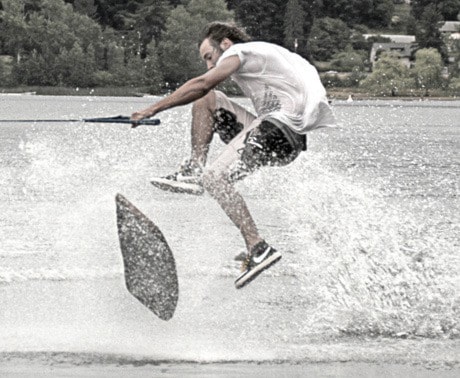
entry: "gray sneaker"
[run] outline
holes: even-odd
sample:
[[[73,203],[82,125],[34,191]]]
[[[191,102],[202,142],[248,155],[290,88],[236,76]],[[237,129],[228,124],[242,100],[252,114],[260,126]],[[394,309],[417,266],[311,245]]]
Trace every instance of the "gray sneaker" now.
[[[204,193],[201,177],[202,173],[202,169],[200,166],[192,164],[189,160],[184,160],[177,172],[169,175],[157,178],[153,178],[151,182],[153,185],[163,190],[179,193],[185,193],[197,195],[200,195]]]

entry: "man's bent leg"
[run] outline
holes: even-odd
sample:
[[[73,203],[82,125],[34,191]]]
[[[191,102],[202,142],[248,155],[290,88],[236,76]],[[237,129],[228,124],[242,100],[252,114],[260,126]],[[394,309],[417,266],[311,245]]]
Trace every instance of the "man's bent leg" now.
[[[232,184],[237,180],[256,170],[262,166],[279,165],[286,165],[293,161],[303,148],[304,137],[290,134],[288,130],[283,130],[283,125],[278,126],[270,122],[256,119],[233,138],[222,153],[203,174],[203,186],[216,200],[240,231],[246,243],[248,253],[242,267],[242,272],[235,282],[236,288],[242,288],[263,272],[281,259],[281,253],[269,245],[260,237],[257,228],[244,200]]]
[[[215,198],[227,215],[239,229],[245,241],[248,252],[242,266],[242,272],[237,278],[235,282],[236,289],[239,289],[245,286],[263,272],[281,259],[281,253],[266,243],[260,236],[254,221],[249,211],[245,202],[241,196],[235,189],[228,173],[219,175],[216,171],[208,171],[203,174],[203,184],[206,190]]]
[[[209,92],[206,96],[198,100],[193,104],[192,113],[192,133],[191,142],[192,146],[191,159],[191,164],[203,167],[205,166],[209,149],[214,133],[218,134],[223,142],[227,144],[245,127],[251,124],[255,120],[255,115],[248,111],[246,109],[232,101],[224,94],[220,91],[214,90]]]
[[[213,112],[215,111],[216,105],[215,91],[210,91],[206,96],[194,102],[192,109],[191,144],[192,151],[191,152],[191,164],[203,167],[205,165],[210,144],[212,140],[214,132],[213,128],[214,122]]]
[[[185,159],[181,165],[178,171],[166,176],[154,179],[151,183],[163,189],[192,194],[202,194],[204,190],[201,184],[201,176],[206,164],[209,149],[214,133],[217,133],[225,144],[231,143],[233,139],[244,126],[250,124],[256,118],[253,114],[249,112],[241,106],[231,101],[221,91],[211,91],[204,97],[196,101],[193,105],[192,112],[191,155],[189,159]]]
[[[248,125],[244,130],[231,140],[224,150],[211,165],[204,170],[202,178],[202,183],[205,189],[219,204],[227,215],[240,231],[246,244],[248,251],[252,250],[253,246],[262,241],[257,228],[244,199],[236,190],[234,186],[234,182],[238,175],[242,149],[245,145],[245,140],[248,132],[257,127],[258,122],[256,121]]]

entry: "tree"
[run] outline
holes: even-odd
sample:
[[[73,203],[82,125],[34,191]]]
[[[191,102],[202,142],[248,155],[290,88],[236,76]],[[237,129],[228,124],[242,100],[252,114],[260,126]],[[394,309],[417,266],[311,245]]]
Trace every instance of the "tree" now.
[[[438,88],[442,86],[443,81],[442,76],[443,64],[441,55],[436,49],[432,48],[421,49],[416,52],[415,56],[416,57],[414,70],[415,81],[418,87],[426,90],[426,95],[429,95],[429,89]]]
[[[12,84],[11,82],[12,78],[11,75],[12,67],[12,63],[11,65],[12,60],[11,57],[7,57],[4,56],[0,57],[0,85],[4,87]]]
[[[179,6],[171,12],[166,24],[166,30],[159,45],[163,73],[166,81],[171,88],[175,88],[187,80],[201,73],[202,71],[196,47],[196,41],[200,31],[199,25],[203,24],[204,20],[199,17],[192,17],[185,7]]]
[[[81,85],[87,85],[91,80],[92,73],[95,69],[95,45],[101,43],[101,29],[94,20],[85,15],[74,12],[72,6],[61,1],[53,0],[21,0],[17,1],[3,0],[2,5],[1,21],[2,35],[7,35],[7,41],[4,45],[6,52],[16,56],[13,73],[17,80],[18,84],[43,85],[55,85],[68,82],[74,86],[78,80]],[[69,59],[66,64],[64,58]],[[84,70],[86,76],[82,75]]]
[[[460,11],[460,0],[412,0],[411,5],[411,12],[415,19],[420,19],[428,6],[434,7],[441,16],[441,20],[456,20],[458,15]]]
[[[22,59],[20,63],[16,63],[13,67],[12,77],[15,84],[36,85],[44,85],[53,86],[58,84],[56,73],[57,72],[54,61],[46,61],[41,53],[40,55],[35,49],[28,54],[27,58]]]
[[[126,74],[124,82],[124,85],[139,86],[143,86],[145,82],[145,66],[144,64],[145,60],[141,59],[140,54],[135,55],[131,55],[127,57],[126,68]]]
[[[74,0],[73,4],[75,11],[84,15],[86,15],[92,18],[96,16],[97,11],[97,7],[94,0]]]
[[[372,27],[385,27],[389,25],[394,11],[394,5],[393,0],[322,0],[319,4],[320,17],[325,17],[338,18],[345,22],[350,26],[359,24],[363,24]]]
[[[125,49],[112,41],[109,45],[107,49],[107,65],[108,71],[111,75],[113,85],[125,85],[125,79],[127,74],[125,64]]]
[[[15,57],[16,61],[20,60],[20,59],[24,44],[27,39],[27,24],[25,18],[25,0],[2,0],[2,10],[0,10],[0,37],[1,45],[4,49],[3,53],[11,55]]]
[[[326,61],[332,58],[333,55],[345,49],[349,42],[351,31],[343,21],[327,17],[325,18],[316,19],[312,28],[309,40],[310,51],[313,58],[318,61]]]
[[[251,36],[253,40],[261,40],[278,44],[283,46],[284,38],[284,18],[287,0],[230,0],[227,1],[229,8],[235,11],[236,20],[245,27],[247,33]]]
[[[141,55],[145,57],[148,44],[153,40],[158,43],[166,27],[166,21],[169,15],[171,8],[168,1],[154,0],[147,0],[143,2],[135,16],[135,29],[139,34],[139,38],[142,44]]]
[[[375,63],[373,72],[364,80],[361,83],[361,85],[371,91],[380,95],[392,95],[402,89],[410,88],[414,86],[414,82],[410,76],[409,69],[398,59],[398,54],[390,52],[383,52],[380,57],[379,60]]]
[[[96,65],[94,55],[94,50],[91,45],[86,53],[78,42],[74,44],[70,50],[64,49],[57,58],[56,71],[59,72],[59,84],[67,85],[77,87],[79,86],[84,87],[91,87],[94,83],[94,73],[96,69]]]
[[[422,12],[419,22],[417,23],[415,33],[417,42],[420,48],[434,48],[439,51],[444,60],[447,60],[447,50],[441,33],[439,29],[442,17],[435,4],[429,4]]]
[[[197,47],[198,40],[201,30],[208,22],[215,21],[231,21],[234,13],[228,10],[223,0],[191,0],[186,7],[180,5],[171,11],[166,23],[166,30],[159,45],[160,55],[164,76],[170,87],[174,88],[189,79],[203,73],[205,68],[200,59]]]
[[[454,47],[452,47],[455,52],[454,57],[454,63],[452,66],[452,70],[451,74],[455,77],[460,78],[460,40],[458,39],[453,41],[453,46]]]
[[[359,71],[364,71],[366,56],[362,52],[358,52],[354,50],[350,46],[344,51],[339,52],[334,55],[331,62],[331,67],[335,70],[345,72],[350,72],[354,70]]]
[[[146,53],[146,57],[144,60],[144,78],[145,84],[149,86],[152,93],[158,93],[163,85],[164,79],[162,73],[158,54],[158,50],[154,41],[153,41],[147,46]]]
[[[300,4],[299,0],[289,0],[287,4],[284,22],[284,46],[292,50],[297,51],[299,46],[306,46],[306,38],[304,34],[304,25],[305,13],[303,9]]]
[[[448,20],[457,21],[460,14],[460,0],[446,0],[441,2],[440,7],[439,9],[444,19],[444,20]]]

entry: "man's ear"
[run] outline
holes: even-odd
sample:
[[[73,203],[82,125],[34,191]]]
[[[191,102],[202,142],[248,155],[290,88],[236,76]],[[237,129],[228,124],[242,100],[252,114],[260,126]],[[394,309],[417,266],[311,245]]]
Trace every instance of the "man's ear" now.
[[[224,38],[220,44],[221,49],[225,51],[226,50],[233,45],[233,42],[228,38]]]

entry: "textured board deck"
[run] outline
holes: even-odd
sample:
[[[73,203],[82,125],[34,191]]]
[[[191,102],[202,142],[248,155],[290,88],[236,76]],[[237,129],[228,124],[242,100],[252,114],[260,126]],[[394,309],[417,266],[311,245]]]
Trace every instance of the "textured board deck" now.
[[[178,302],[178,281],[174,257],[163,234],[157,226],[122,195],[118,194],[116,198],[116,206],[118,233],[124,264],[125,283],[129,292],[161,319],[168,320],[172,318]]]

